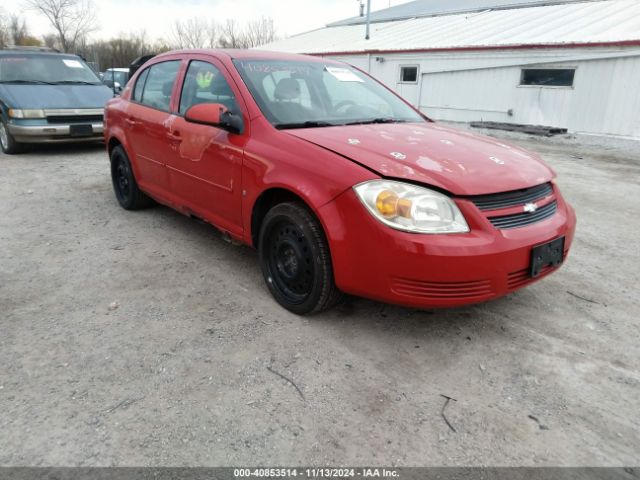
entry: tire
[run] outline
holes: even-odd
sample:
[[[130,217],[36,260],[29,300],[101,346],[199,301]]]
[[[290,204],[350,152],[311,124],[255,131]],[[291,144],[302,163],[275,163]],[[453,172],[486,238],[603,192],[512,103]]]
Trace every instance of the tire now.
[[[6,123],[2,120],[0,120],[0,147],[2,151],[6,154],[14,154],[19,153],[23,151],[23,144],[16,142],[9,132]]]
[[[150,207],[154,204],[153,200],[140,190],[133,174],[130,162],[122,146],[116,146],[111,153],[111,173],[113,186],[115,195],[120,205],[127,210],[137,210]]]
[[[283,203],[275,206],[266,214],[261,226],[258,244],[261,268],[269,290],[280,305],[292,312],[301,315],[318,313],[331,307],[339,301],[342,295],[335,285],[329,247],[321,225],[315,216],[301,203]]]

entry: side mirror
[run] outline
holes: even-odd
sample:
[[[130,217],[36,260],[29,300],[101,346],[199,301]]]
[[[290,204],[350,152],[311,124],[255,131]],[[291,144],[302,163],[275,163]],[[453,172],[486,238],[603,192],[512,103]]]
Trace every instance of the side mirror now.
[[[243,121],[241,116],[231,113],[225,105],[213,103],[205,103],[192,106],[185,112],[185,120],[192,123],[213,126],[227,130],[233,133],[241,133],[243,129]]]

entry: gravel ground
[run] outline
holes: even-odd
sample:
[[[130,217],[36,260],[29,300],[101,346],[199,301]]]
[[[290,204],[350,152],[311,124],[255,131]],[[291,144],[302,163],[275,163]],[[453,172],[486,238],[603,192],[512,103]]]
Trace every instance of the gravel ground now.
[[[118,207],[111,189],[103,147],[40,147],[20,156],[0,156],[0,465],[58,466],[319,465],[631,465],[640,463],[639,251],[633,232],[640,232],[640,153],[509,135],[503,135],[542,154],[557,171],[562,190],[578,211],[578,235],[567,264],[554,276],[501,300],[466,308],[437,311],[415,311],[352,298],[332,312],[304,319],[287,313],[272,300],[262,280],[254,250],[225,243],[214,229],[161,207],[130,214]]]

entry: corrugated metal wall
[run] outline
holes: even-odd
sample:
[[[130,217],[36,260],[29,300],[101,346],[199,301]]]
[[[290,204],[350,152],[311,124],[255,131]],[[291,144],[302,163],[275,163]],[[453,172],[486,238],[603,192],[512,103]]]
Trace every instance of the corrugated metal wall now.
[[[590,49],[486,51],[482,52],[447,52],[415,54],[358,55],[334,58],[348,62],[370,73],[389,86],[434,119],[456,121],[469,121],[482,120],[564,127],[574,132],[640,137],[640,50],[629,48],[588,48]],[[574,87],[539,87],[519,85],[523,66],[557,68],[576,67]],[[420,65],[419,84],[404,84],[399,82],[401,65]]]

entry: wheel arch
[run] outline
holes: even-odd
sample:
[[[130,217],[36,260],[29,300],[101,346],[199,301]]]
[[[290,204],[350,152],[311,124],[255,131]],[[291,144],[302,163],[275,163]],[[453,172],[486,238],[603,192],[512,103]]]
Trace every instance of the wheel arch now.
[[[124,145],[123,143],[119,138],[115,136],[111,136],[107,144],[108,154],[110,158],[113,151],[117,146],[122,146],[124,149]]]
[[[311,211],[322,224],[322,222],[317,213],[308,200],[298,193],[290,189],[278,186],[274,186],[266,189],[258,196],[253,204],[251,211],[251,221],[250,225],[251,231],[251,244],[254,248],[258,248],[260,230],[265,216],[270,209],[279,204],[289,202],[296,202],[301,203]]]

